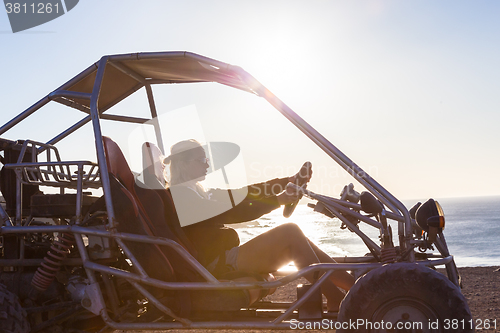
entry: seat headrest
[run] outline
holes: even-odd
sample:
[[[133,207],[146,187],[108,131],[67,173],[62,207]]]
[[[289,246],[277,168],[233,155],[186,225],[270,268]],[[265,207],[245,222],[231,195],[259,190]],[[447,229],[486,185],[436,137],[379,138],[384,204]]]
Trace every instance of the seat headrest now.
[[[156,189],[164,189],[166,185],[166,181],[165,177],[163,161],[164,157],[160,149],[154,144],[150,142],[145,142],[142,147],[143,165],[143,174],[144,182],[149,188]]]
[[[103,136],[103,141],[106,158],[107,165],[109,173],[113,174],[127,189],[133,188],[135,180],[134,176],[121,150],[117,144],[110,137]]]

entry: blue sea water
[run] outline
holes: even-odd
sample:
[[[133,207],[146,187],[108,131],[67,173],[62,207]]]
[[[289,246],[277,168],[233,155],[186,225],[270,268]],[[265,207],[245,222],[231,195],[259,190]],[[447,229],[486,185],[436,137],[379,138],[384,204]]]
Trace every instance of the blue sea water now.
[[[468,266],[495,266],[500,265],[500,196],[493,197],[459,198],[439,200],[445,213],[446,225],[444,232],[451,254],[454,255],[457,265],[461,267]]]
[[[500,196],[492,197],[458,198],[438,199],[445,213],[446,223],[444,234],[450,251],[459,267],[474,266],[495,266],[500,265]],[[287,219],[283,217],[281,210],[276,210],[255,221],[231,226],[236,228],[243,243],[263,232],[286,222],[293,222],[299,225],[307,237],[317,244],[320,248],[333,257],[350,256],[362,256],[368,252],[367,248],[358,236],[346,229],[340,229],[341,223],[339,219],[332,219],[315,212],[305,205],[299,205],[293,215]],[[360,222],[360,229],[370,236],[378,244],[378,230]],[[407,201],[403,203],[409,207],[417,201]],[[394,235],[396,234],[397,224],[393,224]],[[396,236],[393,241],[397,242]]]

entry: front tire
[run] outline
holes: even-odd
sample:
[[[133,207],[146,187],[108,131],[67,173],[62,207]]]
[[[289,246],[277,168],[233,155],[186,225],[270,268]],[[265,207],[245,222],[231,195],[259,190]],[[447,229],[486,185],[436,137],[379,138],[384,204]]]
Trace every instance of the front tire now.
[[[458,288],[443,275],[425,266],[411,263],[396,263],[386,265],[370,272],[358,280],[348,293],[341,304],[338,319],[339,324],[343,324],[341,332],[410,332],[414,333],[439,332],[474,332],[471,328],[472,318],[469,308],[464,297]]]

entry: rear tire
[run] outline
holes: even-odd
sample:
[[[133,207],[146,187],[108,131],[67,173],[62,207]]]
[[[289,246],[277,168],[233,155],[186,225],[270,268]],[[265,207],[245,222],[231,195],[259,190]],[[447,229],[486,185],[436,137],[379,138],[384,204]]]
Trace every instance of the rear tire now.
[[[342,324],[343,329],[338,332],[474,332],[470,327],[472,320],[471,313],[464,297],[458,288],[443,275],[423,265],[408,263],[396,263],[386,265],[370,272],[360,278],[350,290],[341,304],[338,319],[338,325]],[[351,323],[360,323],[360,325],[347,325]]]
[[[30,326],[28,321],[26,312],[21,306],[18,297],[7,289],[3,284],[0,284],[0,333],[30,333]]]

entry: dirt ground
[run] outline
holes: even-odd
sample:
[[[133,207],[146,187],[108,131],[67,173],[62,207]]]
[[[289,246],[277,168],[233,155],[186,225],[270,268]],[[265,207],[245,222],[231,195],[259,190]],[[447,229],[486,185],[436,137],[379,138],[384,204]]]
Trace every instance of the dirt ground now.
[[[462,291],[468,302],[473,317],[476,324],[476,332],[483,332],[487,333],[500,332],[500,266],[494,267],[469,267],[459,268],[459,272],[462,278],[462,282],[463,286]],[[275,301],[293,301],[295,298],[295,287],[290,284],[280,288],[269,298]],[[261,333],[265,332],[274,333],[291,331],[276,331],[240,330],[171,330],[170,333],[214,333],[218,332],[231,333]],[[490,329],[484,329],[488,322],[490,325]],[[334,331],[318,331],[313,332],[333,332]],[[496,319],[496,330],[493,326]],[[312,332],[307,330],[302,330],[302,332]],[[118,333],[122,331],[114,331]],[[135,331],[137,333],[143,331]]]
[[[500,332],[500,267],[467,267],[465,268],[459,268],[463,283],[462,291],[467,300],[477,327],[476,332]],[[488,330],[483,329],[488,318],[491,321],[496,320],[496,330],[492,328]],[[482,330],[478,327],[482,322]]]

